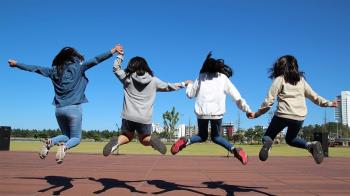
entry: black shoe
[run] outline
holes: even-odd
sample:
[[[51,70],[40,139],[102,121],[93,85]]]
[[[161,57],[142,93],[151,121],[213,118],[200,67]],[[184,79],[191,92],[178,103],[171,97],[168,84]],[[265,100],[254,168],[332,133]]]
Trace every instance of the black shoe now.
[[[108,156],[114,151],[118,148],[117,143],[117,139],[116,137],[112,137],[109,142],[105,145],[103,151],[103,155],[107,157]]]
[[[269,140],[270,141],[266,141],[264,142],[262,147],[259,153],[259,159],[262,161],[266,161],[268,158],[268,153],[271,148],[273,141]]]
[[[320,142],[316,141],[312,142],[311,143],[308,150],[312,155],[314,159],[317,164],[321,164],[323,162],[324,156],[322,146]]]
[[[158,151],[162,154],[166,154],[167,149],[164,143],[162,143],[158,136],[154,135],[151,135],[150,141],[150,145],[153,146],[151,147]]]

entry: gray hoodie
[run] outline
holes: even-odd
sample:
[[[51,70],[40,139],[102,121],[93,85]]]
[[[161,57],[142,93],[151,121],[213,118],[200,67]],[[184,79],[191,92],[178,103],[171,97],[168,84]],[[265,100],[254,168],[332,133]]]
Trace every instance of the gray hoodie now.
[[[139,76],[135,73],[131,74],[131,76],[127,77],[123,69],[121,69],[121,64],[123,60],[123,55],[118,55],[114,63],[113,70],[114,73],[123,84],[124,88],[124,98],[123,105],[122,118],[128,120],[144,124],[152,124],[152,119],[153,107],[156,96],[157,91],[165,92],[178,90],[185,87],[184,83],[167,83],[162,81],[156,77],[153,77],[146,72],[143,76]]]

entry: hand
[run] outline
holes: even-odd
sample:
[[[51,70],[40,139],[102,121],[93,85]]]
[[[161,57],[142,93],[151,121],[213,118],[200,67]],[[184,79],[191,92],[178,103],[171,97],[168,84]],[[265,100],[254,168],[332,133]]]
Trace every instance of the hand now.
[[[185,86],[188,86],[188,84],[192,84],[194,82],[191,80],[186,80],[185,82],[184,80]]]
[[[253,112],[247,112],[246,114],[247,118],[252,119],[256,118],[255,117],[255,113]]]
[[[123,46],[119,44],[118,44],[112,49],[111,50],[112,55],[113,54],[117,52],[118,54],[123,55],[124,55]]]
[[[9,66],[14,67],[18,66],[17,65],[17,61],[15,60],[9,59],[8,62]]]
[[[333,100],[332,102],[332,106],[330,107],[338,107],[338,101],[337,100]]]

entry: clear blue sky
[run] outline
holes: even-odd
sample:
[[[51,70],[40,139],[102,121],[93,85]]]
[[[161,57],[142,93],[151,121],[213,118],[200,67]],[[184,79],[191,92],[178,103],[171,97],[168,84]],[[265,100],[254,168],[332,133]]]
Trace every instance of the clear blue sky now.
[[[263,100],[271,83],[266,71],[279,56],[292,53],[298,59],[301,70],[305,71],[307,80],[316,92],[328,99],[333,99],[343,90],[350,90],[350,60],[350,0],[268,0],[264,1],[206,0],[186,0],[166,1],[162,0],[94,1],[79,1],[63,0],[57,1],[21,0],[1,0],[0,5],[0,91],[0,125],[7,125],[18,128],[58,128],[54,113],[54,108],[51,104],[54,94],[50,80],[39,75],[7,67],[7,59],[12,58],[24,63],[45,66],[51,66],[52,59],[63,46],[74,46],[87,59],[111,49],[117,42],[123,44],[126,56],[124,67],[129,59],[136,55],[145,57],[156,76],[164,81],[175,82],[196,78],[203,61],[209,51],[213,51],[213,58],[223,58],[236,72],[231,79],[253,110],[257,109]],[[83,129],[115,129],[115,124],[120,122],[123,98],[122,86],[112,73],[112,58],[86,72],[90,81],[86,91],[89,103],[83,105]],[[153,114],[154,122],[162,123],[162,113],[174,106],[181,114],[180,122],[195,122],[194,101],[186,98],[184,90],[167,93],[158,93]],[[321,108],[308,101],[309,113],[304,125],[323,123],[325,111],[328,121],[333,121],[334,110]],[[254,120],[248,120],[241,111],[241,127],[248,128],[257,125],[267,126],[268,114]],[[239,112],[228,96],[224,121],[236,123]]]

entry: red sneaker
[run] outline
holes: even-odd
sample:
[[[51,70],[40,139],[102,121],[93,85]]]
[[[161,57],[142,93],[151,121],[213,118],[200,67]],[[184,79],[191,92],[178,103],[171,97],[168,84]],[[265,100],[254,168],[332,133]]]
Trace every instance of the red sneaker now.
[[[236,158],[244,165],[246,165],[248,162],[248,157],[246,153],[244,152],[242,148],[234,148],[233,153]]]
[[[184,137],[180,137],[182,138],[178,138],[180,139],[174,143],[171,148],[171,153],[174,155],[180,151],[184,148],[186,147],[187,139]]]

